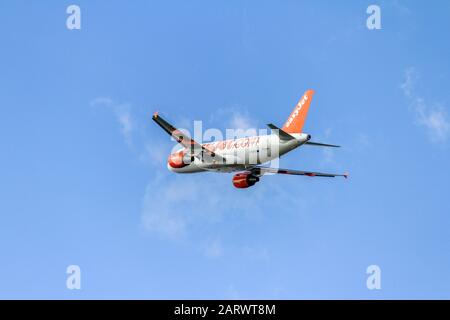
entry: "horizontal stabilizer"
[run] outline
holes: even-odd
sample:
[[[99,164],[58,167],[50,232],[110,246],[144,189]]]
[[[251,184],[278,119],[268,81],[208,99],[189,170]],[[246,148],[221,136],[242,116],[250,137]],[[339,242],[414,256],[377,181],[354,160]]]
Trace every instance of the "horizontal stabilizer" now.
[[[309,145],[316,146],[327,147],[331,147],[338,148],[341,146],[336,145],[320,143],[308,141],[304,144]]]

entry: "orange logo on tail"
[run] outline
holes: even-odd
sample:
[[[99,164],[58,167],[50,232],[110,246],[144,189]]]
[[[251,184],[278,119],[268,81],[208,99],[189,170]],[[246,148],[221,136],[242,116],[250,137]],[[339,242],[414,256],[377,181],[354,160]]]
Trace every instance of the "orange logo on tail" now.
[[[308,90],[299,101],[286,122],[282,129],[289,133],[301,133],[307,115],[314,91],[312,90]]]

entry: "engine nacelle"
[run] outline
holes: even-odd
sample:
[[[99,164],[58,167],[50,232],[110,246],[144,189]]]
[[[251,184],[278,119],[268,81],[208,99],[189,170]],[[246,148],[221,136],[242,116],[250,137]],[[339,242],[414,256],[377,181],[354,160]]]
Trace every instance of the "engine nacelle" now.
[[[181,150],[181,151],[171,154],[168,159],[168,163],[170,167],[175,168],[182,168],[186,166],[187,166],[194,161],[194,157],[188,154],[183,150]]]
[[[247,188],[252,186],[258,182],[260,178],[256,176],[249,172],[245,172],[243,173],[239,173],[235,175],[234,175],[232,180],[233,184],[236,188]]]

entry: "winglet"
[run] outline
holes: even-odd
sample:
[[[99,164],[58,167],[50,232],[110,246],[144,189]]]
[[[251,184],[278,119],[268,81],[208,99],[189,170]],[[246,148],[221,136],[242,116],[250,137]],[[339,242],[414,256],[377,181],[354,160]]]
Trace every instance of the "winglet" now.
[[[152,118],[155,119],[157,118],[159,114],[157,110],[155,113],[154,111]]]
[[[346,171],[343,175],[345,179],[348,179],[349,175],[348,171],[347,173]]]

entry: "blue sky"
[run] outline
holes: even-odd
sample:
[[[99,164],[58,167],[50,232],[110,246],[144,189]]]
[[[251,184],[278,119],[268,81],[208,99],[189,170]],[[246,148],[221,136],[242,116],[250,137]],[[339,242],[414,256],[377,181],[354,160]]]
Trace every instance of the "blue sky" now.
[[[77,1],[82,13],[81,31],[66,29],[68,1],[51,2],[0,1],[1,156],[0,161],[0,298],[208,298],[341,299],[450,298],[450,206],[448,200],[450,124],[449,112],[450,96],[450,44],[448,40],[450,5],[447,1],[395,1],[285,1],[281,2],[263,1]],[[174,124],[190,129],[193,120],[204,120],[204,127],[229,128],[237,126],[263,128],[267,122],[282,125],[301,95],[310,87],[316,91],[304,129],[317,140],[344,146],[334,151],[303,147],[282,158],[281,167],[327,171],[350,171],[351,179],[315,179],[292,176],[269,176],[247,191],[234,189],[229,174],[174,175],[167,171],[165,159],[175,144],[150,119],[156,109]],[[366,9],[371,3],[381,6],[382,30],[366,29]],[[66,267],[73,264],[81,266],[82,290],[66,289]],[[366,268],[374,263],[382,269],[381,290],[366,289]]]

